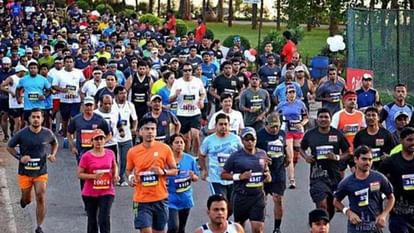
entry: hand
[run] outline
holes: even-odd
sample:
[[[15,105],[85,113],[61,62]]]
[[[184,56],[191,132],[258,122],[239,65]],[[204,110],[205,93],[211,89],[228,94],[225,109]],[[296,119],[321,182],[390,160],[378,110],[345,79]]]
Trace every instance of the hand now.
[[[136,136],[137,134],[137,130],[135,129],[131,129],[131,132],[132,136]]]
[[[50,162],[55,162],[56,160],[56,155],[52,154],[49,154],[47,158]]]
[[[346,213],[347,216],[350,222],[355,225],[360,223],[362,222],[359,216],[353,212],[353,211],[349,209]]]
[[[303,131],[303,125],[299,123],[297,124],[295,124],[294,127],[299,130],[302,131]]]
[[[337,160],[337,159],[336,155],[332,152],[329,152],[329,154],[327,154],[327,158],[331,160]]]
[[[150,172],[151,171],[158,175],[164,175],[164,171],[159,167],[157,166],[153,166],[150,168]]]
[[[385,214],[381,214],[377,216],[376,221],[376,225],[380,228],[384,228],[386,224],[386,216]]]
[[[113,176],[113,183],[115,184],[119,182],[120,178],[118,175],[114,175],[116,176]]]
[[[252,172],[252,170],[247,171],[243,172],[240,176],[240,180],[246,180],[250,179]]]
[[[45,100],[45,96],[41,95],[37,98],[40,100]]]
[[[29,155],[25,155],[21,157],[20,162],[24,164],[25,164],[30,161],[31,157]]]
[[[380,159],[383,160],[385,160],[388,156],[389,158],[389,155],[385,153],[384,152]]]
[[[256,122],[258,121],[262,121],[264,118],[264,116],[263,115],[259,115],[258,117],[257,115]]]
[[[207,170],[201,170],[201,178],[202,180],[206,180],[207,176],[208,178],[208,174]]]
[[[99,172],[101,173],[97,173],[93,174],[94,178],[92,179],[96,180],[100,179],[104,174],[105,173]]]
[[[203,100],[199,100],[197,104],[198,104],[198,108],[201,109],[205,108],[204,107],[204,105]]]
[[[314,163],[315,161],[316,160],[312,157],[314,156],[309,155],[305,155],[305,157],[304,158],[307,163]]]
[[[72,147],[71,150],[72,155],[77,156],[79,155],[79,153],[76,147]]]
[[[177,89],[175,93],[175,96],[178,97],[181,93],[182,89]]]
[[[284,162],[284,167],[288,167],[291,162],[291,160],[287,157],[285,157]]]
[[[134,187],[135,185],[135,184],[140,182],[140,180],[139,176],[134,176],[136,175],[132,174],[128,177],[128,184],[130,187]]]

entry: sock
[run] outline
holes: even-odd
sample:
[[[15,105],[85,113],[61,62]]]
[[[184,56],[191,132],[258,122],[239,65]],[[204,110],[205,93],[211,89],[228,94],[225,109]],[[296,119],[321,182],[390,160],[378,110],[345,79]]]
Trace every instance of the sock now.
[[[275,219],[274,222],[274,229],[279,229],[281,224],[281,219]]]

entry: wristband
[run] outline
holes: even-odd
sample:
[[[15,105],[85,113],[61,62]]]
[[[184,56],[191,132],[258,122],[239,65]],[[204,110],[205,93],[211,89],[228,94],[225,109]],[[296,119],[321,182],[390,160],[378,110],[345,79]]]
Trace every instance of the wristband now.
[[[235,174],[233,174],[233,180],[235,181],[239,181],[240,179],[240,175],[242,174],[237,173]]]
[[[163,169],[163,175],[166,176],[167,174],[167,169]]]
[[[336,160],[339,161],[340,160],[340,156],[339,155],[335,155]]]
[[[132,174],[128,176],[129,183],[130,181],[132,183],[135,176]]]
[[[345,216],[346,214],[349,209],[349,207],[345,207],[342,209],[342,212]]]

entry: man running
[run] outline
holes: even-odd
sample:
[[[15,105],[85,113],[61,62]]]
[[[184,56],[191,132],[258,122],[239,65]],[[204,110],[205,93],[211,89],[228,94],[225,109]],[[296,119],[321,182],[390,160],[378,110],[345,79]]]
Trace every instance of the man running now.
[[[47,167],[46,163],[47,159],[53,163],[56,159],[56,154],[58,150],[58,142],[52,131],[42,127],[42,124],[44,119],[42,111],[37,108],[31,110],[31,113],[29,117],[29,126],[20,131],[9,141],[7,149],[9,153],[19,161],[18,180],[21,191],[21,195],[20,206],[23,208],[31,203],[32,197],[31,195],[33,186],[36,198],[36,209],[37,227],[35,231],[37,233],[44,233],[41,227],[46,215],[46,190],[48,178]],[[47,145],[51,145],[51,149],[50,153],[46,152]],[[14,147],[19,146],[20,150],[19,153]]]

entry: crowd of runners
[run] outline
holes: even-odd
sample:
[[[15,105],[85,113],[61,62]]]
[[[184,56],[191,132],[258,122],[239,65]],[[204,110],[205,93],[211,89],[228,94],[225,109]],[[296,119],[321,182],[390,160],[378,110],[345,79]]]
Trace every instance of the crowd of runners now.
[[[339,70],[333,63],[326,68],[326,77],[311,77],[308,67],[304,64],[289,31],[282,33],[286,41],[282,51],[273,51],[272,42],[266,43],[255,64],[246,59],[240,37],[235,35],[232,48],[223,48],[219,40],[206,36],[206,23],[199,16],[197,28],[180,37],[176,35],[176,20],[172,11],[168,12],[164,24],[159,27],[139,23],[136,18],[127,18],[107,13],[98,16],[81,10],[74,3],[62,11],[56,10],[53,1],[42,4],[30,0],[5,2],[0,0],[0,97],[1,127],[8,152],[19,161],[18,184],[22,192],[20,204],[22,208],[31,203],[33,188],[36,198],[36,233],[43,233],[42,224],[46,215],[47,161],[56,161],[58,150],[69,150],[76,157],[81,196],[87,216],[87,233],[110,232],[110,214],[115,195],[115,186],[133,186],[134,228],[144,233],[158,232],[183,233],[191,210],[194,205],[192,184],[200,180],[207,181],[211,195],[207,201],[209,221],[194,232],[243,232],[247,220],[253,233],[268,232],[279,233],[284,213],[284,193],[286,188],[296,189],[295,166],[301,159],[310,165],[309,192],[316,209],[309,213],[309,228],[311,232],[329,232],[329,223],[337,211],[348,217],[348,232],[382,232],[387,225],[391,233],[414,233],[414,130],[411,126],[413,107],[406,103],[407,87],[403,84],[394,85],[394,102],[382,104],[378,92],[373,87],[373,76],[365,73],[359,90],[348,90]],[[273,229],[264,229],[266,198],[269,194],[274,202]],[[316,119],[310,118],[310,106],[320,101],[323,106],[316,111]],[[349,206],[343,205],[345,196],[349,201]]]

